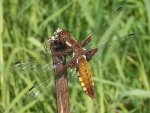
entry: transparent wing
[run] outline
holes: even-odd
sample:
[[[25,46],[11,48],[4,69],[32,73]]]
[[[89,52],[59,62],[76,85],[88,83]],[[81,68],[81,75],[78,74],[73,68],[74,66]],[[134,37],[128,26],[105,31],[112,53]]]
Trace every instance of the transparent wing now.
[[[57,64],[58,65],[60,63],[64,62],[62,61],[61,61],[54,65],[50,56],[45,56],[37,58],[34,59],[20,60],[14,63],[12,63],[11,68],[12,70],[17,71],[23,71],[21,72],[27,71],[31,72],[44,71],[49,71],[55,68]]]
[[[27,95],[27,101],[29,101],[35,99],[41,99],[43,97],[47,96],[47,94],[49,94],[53,92],[52,89],[52,85],[54,85],[54,81],[53,76],[54,78],[54,68],[59,64],[63,62],[64,61],[61,61],[54,65],[51,60],[50,56],[46,56],[42,57],[33,59],[21,60],[20,60],[12,64],[11,69],[16,72],[19,72],[19,76],[24,76],[26,73],[27,71],[27,75],[31,76],[33,77],[29,77],[35,81],[37,82],[30,88],[30,89]],[[24,74],[21,74],[22,73]]]
[[[134,37],[134,33],[130,34],[129,34],[125,36],[118,38],[108,42],[109,43],[107,43],[96,45],[93,47],[91,48],[98,48],[98,52],[96,53],[95,58],[99,58],[100,60],[104,58],[106,54],[110,54],[116,51],[122,51],[125,46],[132,41],[133,41]]]
[[[54,79],[51,79],[54,77],[50,76],[52,77],[48,78],[45,80],[41,82],[36,82],[29,90],[27,96],[28,100],[41,99],[44,97],[49,96],[51,96],[49,95],[53,93],[52,89],[53,90],[54,83]]]
[[[118,7],[115,11],[114,10],[111,14],[102,24],[98,25],[94,31],[88,34],[88,36],[99,35],[99,36],[105,32],[105,30],[107,30],[110,25],[111,22],[114,18],[115,20],[115,16],[116,18],[118,14],[121,13],[122,13],[126,10],[125,3],[123,3],[119,6],[121,7]],[[112,26],[115,27],[117,26]]]
[[[55,94],[54,89],[55,91],[54,86],[55,83],[54,82],[54,77],[53,75],[55,74],[51,73],[52,74],[48,76],[51,76],[43,81],[39,82],[35,82],[35,84],[33,84],[33,85],[29,90],[27,96],[28,101],[35,100],[35,99],[38,100],[44,99],[48,96],[53,96],[54,92]],[[74,67],[73,69],[69,69],[68,72],[69,81],[73,82],[75,78],[76,80],[77,78],[76,74],[76,70]]]

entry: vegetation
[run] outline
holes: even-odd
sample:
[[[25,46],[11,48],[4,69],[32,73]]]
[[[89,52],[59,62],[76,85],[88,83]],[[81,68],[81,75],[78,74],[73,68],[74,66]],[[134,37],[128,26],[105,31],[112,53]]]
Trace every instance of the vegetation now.
[[[149,0],[128,0],[124,2],[120,0],[63,0],[23,0],[0,0],[0,75],[1,79],[0,80],[0,113],[56,113],[56,104],[53,74],[48,70],[41,70],[37,68],[38,72],[34,72],[33,68],[27,68],[27,70],[12,70],[10,65],[18,60],[33,59],[38,60],[42,57],[48,55],[43,48],[43,43],[46,38],[52,36],[54,31],[59,27],[60,28],[69,30],[78,41],[81,41],[91,33],[94,33],[94,39],[88,46],[88,48],[97,47],[103,47],[101,45],[116,38],[117,40],[105,50],[108,52],[99,52],[90,62],[95,82],[95,88],[96,98],[93,100],[86,95],[80,85],[76,74],[73,75],[68,68],[69,85],[70,105],[71,113],[146,113],[150,113],[150,106],[150,62],[149,64],[150,53],[150,4]],[[39,83],[45,79],[50,80],[45,83],[51,82],[48,88],[44,87],[44,96],[39,99],[27,99],[31,97],[27,93],[31,87],[36,81]],[[135,35],[131,39],[127,34],[134,33]],[[43,65],[48,62],[46,58],[42,60]],[[115,11],[121,6],[123,6],[123,10],[119,11]],[[120,44],[119,47],[113,47],[117,44]],[[99,24],[101,27],[96,28]],[[111,19],[107,19],[112,15]],[[118,43],[120,39],[122,43]]]

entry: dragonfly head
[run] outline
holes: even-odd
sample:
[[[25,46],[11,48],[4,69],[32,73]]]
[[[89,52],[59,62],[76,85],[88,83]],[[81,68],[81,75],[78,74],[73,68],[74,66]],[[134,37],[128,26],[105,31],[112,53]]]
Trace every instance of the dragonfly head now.
[[[57,37],[58,40],[63,44],[65,44],[66,40],[66,38],[71,37],[71,35],[69,31],[60,29],[61,28],[58,28],[55,33]]]
[[[71,36],[70,32],[66,30],[63,30],[59,28],[54,32],[54,34],[51,38],[51,43],[53,43],[54,47],[57,48],[62,48],[66,46],[65,41],[66,43],[66,38]]]

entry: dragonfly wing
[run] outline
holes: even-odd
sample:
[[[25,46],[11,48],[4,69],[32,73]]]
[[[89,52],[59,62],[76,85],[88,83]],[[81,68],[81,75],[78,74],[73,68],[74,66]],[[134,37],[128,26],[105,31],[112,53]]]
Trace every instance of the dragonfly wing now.
[[[51,79],[52,75],[51,77],[41,82],[38,82],[37,84],[37,82],[29,89],[27,97],[29,97],[27,98],[32,100],[35,99],[41,99],[43,97],[47,96],[54,91],[52,91],[52,86],[54,86],[54,83],[52,77]]]
[[[95,30],[91,33],[89,33],[88,37],[92,35],[92,36],[97,34],[99,36],[103,34],[103,32],[104,34],[106,30],[110,27],[111,21],[112,20],[116,18],[119,13],[123,13],[126,9],[126,8],[123,3],[122,5],[121,3],[120,7],[119,7],[114,11],[113,11],[109,17],[105,19],[105,21],[101,24],[97,26]]]
[[[54,75],[54,71],[53,71],[56,66],[64,62],[59,60],[57,64],[53,64],[51,58],[50,59],[48,55],[48,58],[42,57],[34,59],[30,60],[32,59],[22,61],[22,60],[16,62],[12,64],[11,69],[16,72],[20,72],[23,73],[27,72],[37,74],[35,75],[43,73],[41,74],[44,75],[44,78],[40,75],[40,80],[37,76],[35,80],[36,82],[30,89],[28,93],[27,97],[29,101],[35,99],[41,99],[41,97],[46,96],[50,93],[54,91],[50,90],[52,89],[52,85],[54,85],[54,78],[53,80]],[[46,80],[42,81],[41,82],[41,78],[43,79],[47,78]],[[45,72],[47,72],[46,76],[45,77]]]
[[[106,54],[111,54],[115,52],[116,51],[121,51],[121,49],[125,47],[127,44],[132,42],[134,38],[134,34],[128,34],[128,35],[121,37],[117,39],[115,39],[111,41],[110,41],[107,43],[97,45],[91,48],[98,48],[98,51],[95,56],[97,57],[95,58],[103,59]]]
[[[11,65],[11,69],[15,71],[23,72],[27,71],[28,72],[37,72],[41,71],[39,72],[45,71],[49,71],[54,69],[57,65],[57,64],[53,64],[52,59],[51,60],[50,56],[47,56],[38,58],[26,60],[20,60],[16,62]],[[59,62],[58,63],[58,64],[61,63],[63,62],[61,61]]]

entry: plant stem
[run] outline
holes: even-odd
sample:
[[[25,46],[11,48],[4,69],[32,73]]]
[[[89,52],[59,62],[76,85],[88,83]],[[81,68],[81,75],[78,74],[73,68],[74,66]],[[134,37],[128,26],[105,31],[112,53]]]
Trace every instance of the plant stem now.
[[[64,61],[65,56],[62,57],[61,55],[59,56],[52,55],[53,61],[54,66],[56,64],[58,65],[54,68],[55,78],[55,83],[56,93],[57,105],[57,109],[58,113],[70,113],[69,100],[68,82],[67,77],[67,69],[65,67],[66,61]],[[55,46],[51,45],[51,51],[52,53],[57,52],[53,47]],[[64,62],[59,64],[58,63],[58,62]]]

